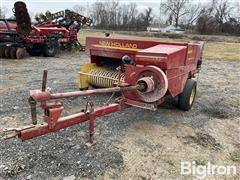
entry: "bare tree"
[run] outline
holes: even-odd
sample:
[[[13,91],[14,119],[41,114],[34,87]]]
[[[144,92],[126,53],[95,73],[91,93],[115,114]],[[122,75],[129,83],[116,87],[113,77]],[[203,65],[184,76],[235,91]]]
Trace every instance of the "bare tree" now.
[[[197,20],[196,27],[197,32],[201,34],[209,34],[216,33],[217,31],[217,23],[215,18],[213,14],[214,7],[214,3],[212,2],[207,4],[206,5],[203,9],[202,8],[201,14],[198,18]]]
[[[189,1],[187,0],[167,0],[162,4],[164,9],[165,9],[165,13],[169,12],[169,17],[172,16],[175,22],[175,27],[178,27],[180,18],[181,18],[188,13],[187,8],[186,10],[186,5],[187,5]]]
[[[232,7],[231,7],[229,2],[227,1],[229,0],[212,0],[213,4],[215,4],[214,6],[215,12],[216,10],[215,14],[215,18],[218,24],[219,30],[221,32],[223,32],[223,26],[224,22],[226,22],[230,14],[230,11],[234,8]]]
[[[2,7],[0,7],[0,18],[5,18],[6,14],[6,10],[7,12],[6,8]]]
[[[137,4],[135,3],[130,3],[129,6],[130,10],[129,14],[130,24],[135,25],[136,21],[136,17],[138,12],[137,9]]]
[[[104,5],[102,2],[95,2],[93,5],[93,17],[94,23],[95,25],[99,25],[103,23],[102,20],[103,22],[103,17],[102,17],[105,10]]]
[[[110,0],[106,1],[98,1],[93,4],[92,9],[92,16],[94,20],[94,23],[97,28],[106,29],[112,29],[133,30],[146,30],[146,29],[150,24],[153,21],[152,8],[147,8],[144,12],[140,13],[138,13],[137,7],[137,3],[131,3],[127,4],[123,3],[119,3],[119,1],[115,0]]]
[[[73,8],[74,11],[80,14],[84,14],[85,10],[86,10],[84,6],[79,5],[75,5]]]
[[[113,0],[109,2],[108,3],[108,10],[109,14],[108,12],[109,18],[109,26],[114,27],[116,27],[117,23],[117,18],[118,12],[117,14],[119,3],[118,1]]]
[[[140,22],[136,24],[138,25],[136,26],[140,27],[137,29],[146,30],[146,28],[150,25],[153,20],[152,13],[152,7],[151,9],[150,7],[146,9],[144,13],[140,13],[139,16],[138,21]]]
[[[204,6],[203,8],[202,4],[198,3],[199,4],[190,4],[188,8],[187,7],[188,14],[185,16],[186,20],[186,29],[191,29],[189,28],[193,27],[193,25],[204,12]]]
[[[125,28],[129,25],[130,17],[130,9],[129,5],[125,4],[122,4],[121,7],[122,20],[121,21],[124,28],[125,26]]]

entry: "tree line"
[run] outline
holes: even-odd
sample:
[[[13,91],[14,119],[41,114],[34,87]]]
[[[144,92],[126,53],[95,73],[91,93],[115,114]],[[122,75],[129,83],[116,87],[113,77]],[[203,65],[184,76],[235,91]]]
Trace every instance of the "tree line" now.
[[[78,11],[80,13],[86,12],[93,18],[95,27],[100,29],[104,29],[133,30],[142,31],[146,30],[148,26],[152,24],[169,25],[173,25],[176,27],[180,27],[191,32],[196,32],[202,34],[224,33],[235,34],[240,34],[240,5],[236,2],[235,6],[227,0],[209,0],[209,2],[204,4],[202,3],[195,3],[190,0],[163,0],[159,5],[160,17],[155,15],[151,7],[149,7],[142,11],[139,11],[136,3],[121,3],[116,0],[107,0],[105,1],[99,1],[92,4],[90,8],[86,8],[78,5],[74,6],[74,10]]]
[[[91,5],[90,11],[84,7],[77,5],[73,7],[74,10],[80,13],[86,11],[90,12],[90,17],[92,17],[94,22],[95,27],[101,29],[108,29],[129,30],[146,30],[146,28],[150,25],[153,20],[153,17],[152,8],[149,7],[142,12],[139,12],[138,8],[136,3],[128,3],[130,4],[119,3],[119,1],[113,0],[110,0],[106,1],[98,1]]]
[[[179,27],[191,32],[196,32],[202,34],[214,34],[223,33],[240,35],[240,3],[236,1],[236,4],[230,3],[230,0],[209,0],[208,3],[194,3],[193,0],[161,0],[155,5],[160,7],[158,8],[161,15],[155,15],[152,8],[150,7],[140,11],[137,3],[122,3],[117,0],[107,0],[103,1],[97,1],[88,5],[89,6],[75,5],[73,8],[76,12],[93,18],[95,28],[102,29],[122,30],[137,31],[146,31],[149,26],[154,24],[160,26],[160,27],[170,25],[177,27]],[[4,17],[6,10],[1,7],[0,10],[0,18]]]

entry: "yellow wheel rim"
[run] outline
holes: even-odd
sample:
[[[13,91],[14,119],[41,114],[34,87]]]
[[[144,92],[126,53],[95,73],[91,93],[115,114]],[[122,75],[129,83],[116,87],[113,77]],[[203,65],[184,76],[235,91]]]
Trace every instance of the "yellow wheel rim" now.
[[[192,103],[193,103],[196,92],[196,87],[193,87],[192,92],[191,90],[191,94],[189,100],[189,104],[192,105]]]

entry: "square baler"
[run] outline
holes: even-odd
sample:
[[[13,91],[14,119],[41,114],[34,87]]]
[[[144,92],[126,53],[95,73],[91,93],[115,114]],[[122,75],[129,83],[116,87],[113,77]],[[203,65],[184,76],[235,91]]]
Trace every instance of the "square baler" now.
[[[157,110],[158,106],[164,102],[167,97],[178,98],[178,107],[184,110],[188,110],[192,107],[196,94],[197,82],[193,79],[199,71],[201,63],[201,57],[203,44],[196,42],[180,43],[170,42],[145,41],[105,38],[88,37],[86,41],[86,52],[90,59],[90,63],[81,66],[78,79],[80,91],[57,93],[52,93],[46,88],[47,76],[47,70],[44,70],[41,90],[30,90],[29,102],[31,109],[32,124],[28,126],[20,128],[12,128],[5,131],[10,133],[3,138],[8,139],[18,137],[24,141],[30,139],[81,123],[89,121],[89,141],[93,144],[94,124],[96,118],[113,113],[132,106],[153,110]],[[108,101],[101,107],[94,107],[93,102],[86,102],[86,106],[78,113],[64,117],[60,117],[64,108],[62,102],[56,100],[58,99],[102,94],[103,93],[113,93]],[[44,115],[43,117],[44,123],[39,124],[37,120],[36,106],[40,102],[40,106],[43,110]],[[116,99],[113,103],[109,103],[116,92],[120,92],[121,96]],[[90,86],[95,88],[87,90]]]

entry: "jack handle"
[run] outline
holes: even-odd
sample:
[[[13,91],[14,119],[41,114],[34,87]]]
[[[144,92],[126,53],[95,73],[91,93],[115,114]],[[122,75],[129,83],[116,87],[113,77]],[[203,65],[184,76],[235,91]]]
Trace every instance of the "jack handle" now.
[[[37,102],[31,97],[29,97],[28,101],[29,101],[31,112],[31,114],[32,124],[36,125],[37,123],[37,117],[36,106]]]
[[[47,81],[48,70],[44,70],[43,72],[42,83],[42,92],[46,91],[46,87]]]
[[[31,114],[32,124],[35,125],[37,124],[37,119],[36,104],[37,104],[36,100],[32,97],[30,96],[28,100],[29,104],[30,104]],[[45,92],[46,91],[47,77],[48,71],[46,70],[43,71],[42,84],[42,92]]]

